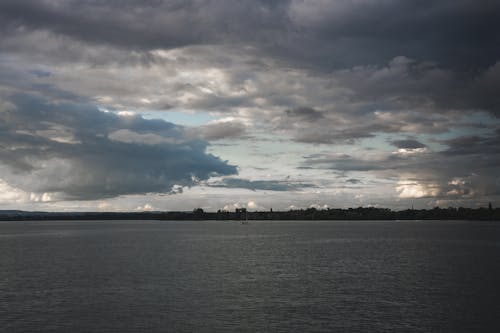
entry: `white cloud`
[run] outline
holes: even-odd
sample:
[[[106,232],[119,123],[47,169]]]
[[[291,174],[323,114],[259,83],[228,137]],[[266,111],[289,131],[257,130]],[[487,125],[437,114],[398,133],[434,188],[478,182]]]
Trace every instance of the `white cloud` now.
[[[26,200],[28,194],[25,192],[19,189],[13,187],[1,179],[0,180],[0,202],[21,202]]]
[[[151,204],[147,203],[141,206],[136,207],[135,210],[140,211],[151,211],[155,210],[155,209]]]
[[[440,192],[439,186],[435,184],[423,184],[415,181],[401,180],[397,182],[396,190],[400,198],[414,198],[433,197],[437,196]]]

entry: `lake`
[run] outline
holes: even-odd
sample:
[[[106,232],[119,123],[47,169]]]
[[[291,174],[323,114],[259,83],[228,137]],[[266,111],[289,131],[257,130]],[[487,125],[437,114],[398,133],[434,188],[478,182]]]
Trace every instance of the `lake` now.
[[[32,221],[28,222],[0,222],[0,332],[138,332],[410,332],[500,332],[500,222],[456,221],[252,221],[247,225],[233,221]]]

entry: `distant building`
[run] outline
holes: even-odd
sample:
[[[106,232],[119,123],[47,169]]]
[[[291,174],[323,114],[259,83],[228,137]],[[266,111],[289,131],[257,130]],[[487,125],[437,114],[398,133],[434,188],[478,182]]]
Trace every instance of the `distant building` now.
[[[237,213],[246,213],[247,209],[245,208],[236,208],[235,211]]]

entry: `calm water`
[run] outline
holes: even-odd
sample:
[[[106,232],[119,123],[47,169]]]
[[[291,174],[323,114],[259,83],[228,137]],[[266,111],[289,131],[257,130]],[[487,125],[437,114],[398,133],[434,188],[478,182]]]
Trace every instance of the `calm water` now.
[[[281,222],[251,222],[248,226],[232,222],[81,221],[83,222],[0,222],[0,330],[8,332],[50,331],[69,332],[135,332],[139,331],[178,332],[264,331],[279,332],[331,331],[342,332],[500,332],[500,222]]]

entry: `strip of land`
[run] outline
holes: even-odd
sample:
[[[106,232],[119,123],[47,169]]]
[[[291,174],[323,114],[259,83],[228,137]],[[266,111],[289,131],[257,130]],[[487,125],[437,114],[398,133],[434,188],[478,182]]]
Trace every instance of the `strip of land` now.
[[[161,211],[149,212],[52,212],[8,210],[0,210],[0,221],[54,220],[493,220],[500,221],[500,208],[493,209],[491,205],[487,208],[442,208],[436,207],[432,209],[411,209],[395,211],[386,208],[363,207],[344,209],[317,209],[313,208],[284,211],[248,211],[243,208],[232,212],[220,210],[216,212],[205,212],[200,207],[188,212]]]

